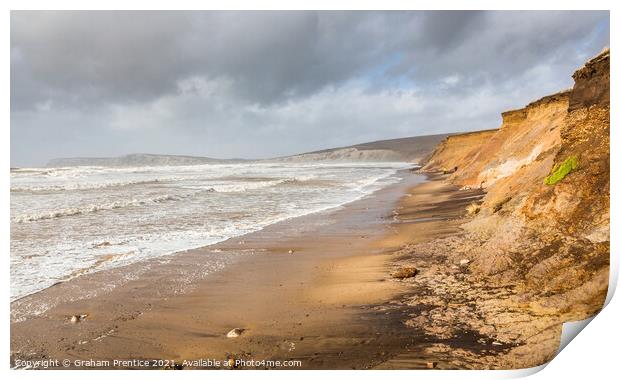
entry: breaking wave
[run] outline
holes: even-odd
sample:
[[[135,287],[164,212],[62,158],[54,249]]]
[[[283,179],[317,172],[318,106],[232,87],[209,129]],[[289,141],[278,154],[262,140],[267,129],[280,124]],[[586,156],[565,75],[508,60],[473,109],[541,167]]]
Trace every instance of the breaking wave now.
[[[34,214],[27,214],[11,218],[11,222],[16,223],[32,222],[37,221],[62,217],[72,216],[108,210],[111,210],[134,206],[141,206],[151,204],[156,204],[171,201],[176,201],[185,198],[191,195],[176,195],[167,194],[162,196],[144,199],[133,199],[126,201],[118,201],[102,204],[91,205],[75,208],[67,208],[49,212]]]
[[[79,184],[81,183],[61,184],[52,184],[29,186],[11,186],[11,192],[41,192],[60,191],[83,190],[93,190],[111,187],[120,187],[138,185],[156,184],[163,181],[160,179],[151,179],[147,180],[128,181],[120,182],[111,182],[91,183]]]

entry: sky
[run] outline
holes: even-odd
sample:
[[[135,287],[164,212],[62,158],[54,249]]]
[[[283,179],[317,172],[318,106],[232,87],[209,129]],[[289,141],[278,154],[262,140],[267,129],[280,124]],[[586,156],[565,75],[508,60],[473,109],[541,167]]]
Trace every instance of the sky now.
[[[177,154],[227,158],[266,158],[383,139],[497,128],[503,111],[522,107],[545,95],[572,87],[572,73],[609,44],[609,15],[608,11],[497,11],[326,12],[304,11],[269,12],[151,11],[11,11],[11,166],[41,166],[54,157],[99,157],[138,153]]]

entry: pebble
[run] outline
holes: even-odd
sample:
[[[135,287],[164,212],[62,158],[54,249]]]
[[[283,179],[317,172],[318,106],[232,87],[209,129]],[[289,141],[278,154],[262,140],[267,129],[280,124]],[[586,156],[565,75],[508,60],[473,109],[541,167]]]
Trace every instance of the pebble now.
[[[75,315],[71,316],[70,321],[71,323],[75,323],[74,324],[79,322],[86,318],[89,315],[87,314],[82,314],[80,315]]]
[[[229,338],[234,338],[238,337],[242,334],[245,329],[239,328],[234,328],[228,332],[226,336]]]
[[[404,279],[408,278],[413,277],[417,274],[418,274],[418,269],[413,267],[404,267],[399,269],[391,275],[393,278],[400,279]]]

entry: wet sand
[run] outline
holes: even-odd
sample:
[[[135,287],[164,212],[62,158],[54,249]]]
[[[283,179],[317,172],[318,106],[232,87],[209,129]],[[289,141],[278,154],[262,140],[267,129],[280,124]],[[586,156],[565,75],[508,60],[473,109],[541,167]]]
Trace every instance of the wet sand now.
[[[395,268],[395,253],[404,247],[459,232],[459,218],[476,193],[459,191],[436,177],[426,180],[424,175],[403,171],[401,182],[337,209],[281,222],[260,231],[211,246],[117,269],[86,275],[57,285],[12,304],[11,342],[11,366],[23,367],[16,360],[70,359],[70,368],[148,368],[184,364],[184,368],[227,368],[223,363],[229,358],[260,361],[242,368],[285,368],[261,360],[283,361],[296,359],[295,368],[310,369],[393,368],[386,363],[406,352],[409,359],[397,368],[425,368],[428,359],[416,354],[416,347],[424,343],[423,334],[403,324],[412,309],[398,300],[412,289],[389,275]],[[202,262],[215,256],[226,258],[229,264],[208,275]],[[114,365],[114,359],[164,360],[146,366],[133,362]],[[233,328],[244,329],[239,337],[229,338],[225,335]],[[70,323],[71,315],[87,315],[79,323]],[[80,367],[74,360],[94,360]],[[38,308],[44,311],[36,316],[29,312]]]

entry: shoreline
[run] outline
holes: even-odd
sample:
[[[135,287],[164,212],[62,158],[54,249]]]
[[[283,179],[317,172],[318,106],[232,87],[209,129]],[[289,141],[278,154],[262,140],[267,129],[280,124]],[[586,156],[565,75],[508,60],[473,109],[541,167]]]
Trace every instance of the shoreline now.
[[[244,232],[238,235],[233,235],[214,242],[188,246],[186,248],[178,249],[155,255],[149,258],[118,266],[113,266],[102,269],[90,270],[94,267],[78,269],[69,274],[65,275],[63,279],[45,287],[32,292],[23,294],[15,298],[10,297],[10,304],[32,296],[53,287],[76,279],[83,275],[91,275],[98,272],[105,271],[111,271],[131,266],[135,266],[145,262],[160,262],[165,261],[169,257],[197,250],[205,250],[215,245],[227,242],[232,239],[240,239],[244,236],[251,234],[257,233],[266,228],[283,223],[287,223],[294,219],[307,217],[314,214],[318,214],[329,213],[366,197],[371,196],[376,192],[388,187],[394,186],[403,179],[402,174],[421,167],[417,164],[408,164],[409,168],[395,168],[395,172],[385,177],[380,178],[371,184],[373,186],[380,182],[390,180],[391,182],[382,184],[378,187],[358,196],[358,197],[336,205],[332,205],[297,215],[290,215],[266,225],[260,227],[253,231]],[[104,255],[94,265],[95,268],[115,259],[123,254],[110,254]],[[107,240],[99,244],[107,244]],[[395,182],[391,181],[396,178]]]
[[[393,280],[389,274],[394,268],[395,253],[405,247],[457,232],[460,217],[471,197],[433,175],[424,181],[418,172],[403,171],[403,180],[332,211],[312,214],[277,223],[262,230],[207,247],[168,257],[171,261],[153,266],[109,292],[85,296],[81,299],[62,300],[45,312],[28,320],[11,324],[11,361],[37,358],[114,359],[146,358],[180,361],[206,358],[221,360],[231,357],[242,359],[302,360],[302,368],[373,368],[385,363],[422,339],[421,332],[403,325],[412,308],[396,301],[412,291],[406,281]],[[193,268],[200,273],[200,255],[224,254],[238,256],[231,264],[202,278],[190,276],[183,291],[175,287],[175,280],[186,276],[181,269]],[[112,270],[86,275],[45,290],[30,298],[55,298],[77,287],[87,289],[118,275]],[[408,362],[408,368],[425,368],[427,359],[418,358]],[[235,328],[245,329],[239,338],[226,338],[226,333]],[[87,315],[83,321],[72,325],[70,315]]]

